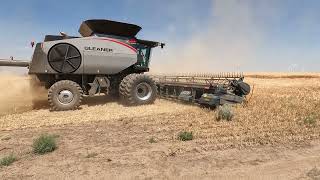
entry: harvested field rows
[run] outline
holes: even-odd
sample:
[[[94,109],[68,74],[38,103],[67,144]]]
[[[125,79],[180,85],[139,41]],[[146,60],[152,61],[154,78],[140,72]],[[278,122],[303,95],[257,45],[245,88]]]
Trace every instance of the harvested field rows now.
[[[283,179],[316,177],[319,170],[315,167],[320,165],[320,144],[319,140],[320,132],[319,115],[320,99],[320,78],[280,78],[272,79],[246,78],[247,82],[254,86],[253,95],[248,97],[249,101],[247,105],[239,105],[234,107],[235,115],[232,121],[216,121],[216,112],[198,107],[160,99],[153,105],[134,107],[125,107],[115,101],[102,96],[86,99],[80,110],[64,112],[49,112],[45,99],[39,103],[38,109],[31,110],[25,109],[19,113],[10,113],[0,117],[0,157],[13,153],[18,157],[18,161],[5,168],[0,168],[0,177],[7,179],[41,179],[45,177],[53,179],[65,178],[78,179],[115,178],[128,179],[132,178],[181,179],[197,179],[202,178],[233,179],[241,177],[254,179],[258,176],[267,179]],[[43,156],[37,156],[32,153],[31,146],[34,138],[44,133],[48,133],[58,136],[58,150]],[[194,137],[193,141],[182,142],[177,139],[177,134],[182,131],[193,131]]]
[[[164,100],[159,100],[153,105],[134,107],[125,107],[118,103],[107,99],[103,97],[98,97],[91,99],[87,99],[81,110],[64,112],[49,112],[46,106],[43,109],[35,110],[19,114],[13,114],[0,117],[0,128],[3,130],[9,130],[25,128],[37,128],[39,127],[72,124],[89,123],[104,121],[108,123],[122,121],[130,123],[133,126],[144,127],[148,126],[153,127],[159,131],[167,132],[164,136],[159,138],[165,140],[171,139],[178,132],[182,130],[193,131],[197,142],[205,147],[210,149],[252,146],[268,144],[277,144],[298,143],[317,138],[320,136],[320,124],[316,121],[320,115],[318,111],[320,104],[320,79],[262,79],[250,78],[246,80],[254,86],[253,95],[248,97],[249,102],[246,106],[238,105],[234,109],[236,115],[233,121],[216,121],[215,112],[197,107]],[[311,118],[311,122],[307,121]]]

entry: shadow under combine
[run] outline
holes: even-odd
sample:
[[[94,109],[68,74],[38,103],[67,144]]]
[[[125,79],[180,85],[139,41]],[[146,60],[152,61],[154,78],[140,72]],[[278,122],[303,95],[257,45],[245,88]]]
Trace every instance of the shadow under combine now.
[[[89,97],[84,97],[82,103],[82,105],[93,106],[101,105],[113,102],[119,102],[119,98],[103,95],[99,96]]]
[[[83,105],[92,106],[102,105],[113,102],[119,102],[119,98],[102,95],[101,96],[97,96],[91,97],[84,96],[81,104]],[[33,107],[31,107],[35,110],[48,109],[50,109],[50,107],[48,101],[45,99],[41,100],[39,100],[33,101]],[[80,108],[81,110],[81,107]]]

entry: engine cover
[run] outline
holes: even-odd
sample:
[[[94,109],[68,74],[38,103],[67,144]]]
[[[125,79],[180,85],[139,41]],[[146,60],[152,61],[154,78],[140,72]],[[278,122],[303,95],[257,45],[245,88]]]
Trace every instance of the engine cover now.
[[[91,36],[93,37],[75,38],[43,42],[41,45],[37,44],[30,67],[29,73],[32,74],[38,73],[53,74],[72,74],[116,74],[133,65],[137,62],[137,50],[133,47],[121,40],[110,38]]]

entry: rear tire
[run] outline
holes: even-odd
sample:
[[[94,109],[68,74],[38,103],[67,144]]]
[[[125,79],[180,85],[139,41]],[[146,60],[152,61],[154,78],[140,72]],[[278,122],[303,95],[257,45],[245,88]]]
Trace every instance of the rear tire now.
[[[155,100],[157,96],[157,88],[155,82],[150,76],[143,74],[130,74],[124,78],[120,84],[119,89],[119,94],[122,101],[127,105],[137,105],[152,104]]]
[[[81,87],[76,83],[72,81],[68,80],[62,80],[57,82],[51,86],[48,92],[48,99],[51,109],[51,110],[58,111],[64,111],[78,109],[81,103],[83,96],[83,91]]]

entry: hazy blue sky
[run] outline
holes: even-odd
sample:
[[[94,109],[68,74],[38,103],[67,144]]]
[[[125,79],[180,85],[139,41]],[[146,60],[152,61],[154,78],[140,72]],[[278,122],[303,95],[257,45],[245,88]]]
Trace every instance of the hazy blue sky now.
[[[58,34],[60,30],[72,35],[78,35],[78,27],[83,20],[93,18],[102,18],[135,23],[141,25],[143,29],[138,38],[162,41],[168,46],[163,50],[155,50],[151,66],[158,71],[177,71],[177,65],[180,71],[231,71],[235,70],[246,71],[315,71],[319,72],[320,66],[320,1],[316,0],[190,0],[90,0],[83,1],[77,0],[62,0],[48,1],[44,0],[10,1],[2,0],[0,8],[0,58],[12,56],[19,58],[30,58],[33,50],[28,46],[31,40],[41,41],[46,34]]]

